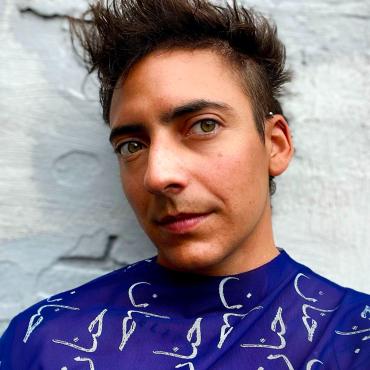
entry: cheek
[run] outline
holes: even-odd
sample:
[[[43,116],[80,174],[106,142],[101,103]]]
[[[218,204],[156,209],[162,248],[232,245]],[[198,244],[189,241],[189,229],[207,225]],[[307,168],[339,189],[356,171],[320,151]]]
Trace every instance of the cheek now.
[[[230,154],[226,154],[219,153],[218,155],[217,172],[219,177],[232,186],[233,185],[237,186],[238,184],[251,183],[258,181],[258,179],[268,174],[268,170],[262,155],[251,150],[239,150]]]
[[[260,196],[264,196],[268,187],[268,168],[266,161],[265,152],[258,146],[253,147],[249,146],[239,146],[240,150],[229,153],[218,153],[217,158],[217,163],[212,167],[213,185],[221,191],[220,196],[233,207],[241,203],[245,203],[252,204],[258,202]],[[208,176],[211,171],[207,171]]]
[[[131,192],[132,186],[130,186],[130,182],[128,180],[126,175],[125,174],[123,169],[122,168],[122,164],[120,164],[120,174],[121,186],[126,197],[129,200]]]
[[[140,182],[137,176],[127,175],[121,167],[120,170],[120,176],[122,188],[127,200],[136,214],[140,215],[141,211],[139,211],[143,208],[144,200],[144,196],[145,194],[143,190]]]

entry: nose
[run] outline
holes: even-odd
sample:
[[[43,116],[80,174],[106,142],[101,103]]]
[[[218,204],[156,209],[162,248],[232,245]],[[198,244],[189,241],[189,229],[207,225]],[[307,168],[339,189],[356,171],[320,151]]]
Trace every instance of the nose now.
[[[144,178],[144,186],[147,191],[154,194],[176,194],[181,192],[188,184],[188,177],[184,162],[184,156],[179,147],[180,143],[169,143],[162,140],[160,142],[151,144],[148,155],[147,162],[147,166]]]

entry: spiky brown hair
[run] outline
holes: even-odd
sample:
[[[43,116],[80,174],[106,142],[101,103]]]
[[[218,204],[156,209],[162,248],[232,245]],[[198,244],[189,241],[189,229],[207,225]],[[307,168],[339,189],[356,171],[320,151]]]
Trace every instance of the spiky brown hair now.
[[[125,78],[132,66],[139,60],[155,50],[179,48],[191,50],[209,48],[224,56],[239,73],[246,93],[251,100],[256,127],[262,140],[264,140],[264,125],[268,112],[283,114],[281,105],[278,100],[282,92],[282,86],[290,80],[290,74],[285,67],[285,48],[277,36],[276,26],[272,24],[263,16],[238,4],[236,0],[230,5],[221,6],[206,0],[96,0],[81,19],[70,19],[72,34],[82,47],[83,52],[82,57],[90,74],[96,70],[100,81],[100,98],[105,122],[109,125],[109,112],[114,89],[118,81]],[[270,176],[270,193],[273,194],[276,186]]]

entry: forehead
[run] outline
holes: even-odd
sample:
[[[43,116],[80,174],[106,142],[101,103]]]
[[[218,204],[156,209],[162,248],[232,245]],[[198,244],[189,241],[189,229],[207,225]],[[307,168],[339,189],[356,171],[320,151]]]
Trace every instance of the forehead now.
[[[110,112],[110,123],[113,128],[123,117],[132,118],[127,116],[149,113],[153,115],[161,111],[170,109],[190,101],[198,100],[217,101],[249,115],[251,109],[249,99],[245,93],[240,77],[234,68],[227,62],[226,58],[209,49],[201,50],[176,50],[153,52],[142,59],[133,66],[124,80],[118,83],[113,94]]]

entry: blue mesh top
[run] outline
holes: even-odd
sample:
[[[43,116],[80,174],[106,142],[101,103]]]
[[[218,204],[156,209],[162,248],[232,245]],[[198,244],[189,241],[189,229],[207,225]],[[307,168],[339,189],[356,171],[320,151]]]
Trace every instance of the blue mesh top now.
[[[210,277],[172,271],[156,263],[156,257],[138,262],[101,277],[73,290],[56,295],[29,308],[14,318],[0,341],[0,369],[27,370],[45,369],[56,370],[105,370],[136,369],[140,370],[195,369],[244,369],[259,370],[302,369],[306,370],[337,369],[370,369],[370,296],[336,285],[295,261],[283,250],[276,258],[261,267],[237,275]]]

